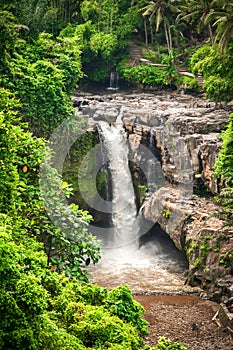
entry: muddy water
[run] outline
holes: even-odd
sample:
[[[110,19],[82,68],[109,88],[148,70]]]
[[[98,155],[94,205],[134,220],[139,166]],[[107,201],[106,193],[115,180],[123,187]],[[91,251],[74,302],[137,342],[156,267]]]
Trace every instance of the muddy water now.
[[[104,287],[113,288],[119,285],[126,284],[130,286],[133,293],[152,292],[181,292],[184,285],[185,279],[185,273],[187,270],[187,263],[184,255],[176,249],[173,243],[165,233],[152,232],[149,236],[143,239],[139,249],[137,244],[130,245],[116,249],[105,249],[103,257],[100,263],[91,267],[89,271],[92,275],[90,281]]]

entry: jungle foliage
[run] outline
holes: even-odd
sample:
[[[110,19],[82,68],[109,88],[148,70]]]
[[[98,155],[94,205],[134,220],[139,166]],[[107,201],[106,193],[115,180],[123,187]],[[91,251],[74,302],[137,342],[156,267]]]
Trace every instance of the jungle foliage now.
[[[229,101],[233,98],[232,83],[232,2],[224,0],[201,1],[173,0],[152,1],[144,0],[55,0],[0,0],[0,153],[0,260],[0,349],[111,349],[118,350],[143,349],[142,340],[147,333],[147,326],[142,317],[143,308],[133,300],[131,292],[127,286],[119,287],[111,291],[88,284],[88,265],[100,261],[100,242],[86,230],[92,216],[74,204],[67,203],[74,190],[52,166],[52,156],[45,141],[62,122],[74,114],[70,96],[79,83],[86,79],[106,84],[111,69],[118,67],[125,80],[152,86],[186,85],[196,89],[196,79],[178,76],[178,65],[189,65],[194,74],[202,72],[204,76],[204,88],[208,96],[215,101]],[[220,199],[232,210],[232,115],[222,136],[223,146],[216,164],[216,176],[221,177],[224,187]],[[167,64],[165,68],[140,65],[130,62],[126,48],[131,42],[151,51],[148,58],[154,63]],[[93,143],[93,138],[88,136],[79,139],[73,155],[81,158]],[[185,349],[183,345],[161,338],[154,349]]]
[[[19,125],[20,119],[17,114],[20,104],[9,91],[0,88],[1,104],[1,122],[0,126],[1,134],[1,166],[0,171],[1,179],[0,192],[1,198],[0,205],[1,213],[8,215],[19,222],[23,230],[27,231],[29,236],[34,238],[43,243],[44,250],[47,256],[47,267],[64,273],[68,276],[77,278],[81,281],[87,281],[87,265],[91,262],[96,263],[100,257],[100,244],[87,230],[87,226],[91,219],[88,213],[79,209],[77,205],[66,205],[60,193],[67,197],[72,193],[72,189],[51,166],[49,151],[47,151],[44,140],[36,137],[26,130],[27,124]]]
[[[140,0],[136,1],[122,0],[115,1],[111,0],[83,0],[78,2],[71,0],[38,0],[32,2],[28,0],[1,1],[0,25],[2,36],[0,51],[4,69],[1,76],[3,86],[9,88],[9,83],[23,103],[23,117],[34,125],[34,132],[42,129],[41,135],[47,135],[64,119],[64,115],[72,113],[67,96],[75,87],[82,77],[96,82],[107,83],[110,71],[120,65],[122,77],[131,83],[139,71],[135,82],[155,86],[168,85],[186,86],[197,89],[197,84],[183,76],[178,77],[178,66],[191,64],[190,69],[204,74],[204,88],[208,97],[217,101],[230,100],[233,94],[230,82],[232,77],[232,10],[233,4],[228,1],[211,0],[207,1],[167,0],[158,1]],[[127,57],[127,47],[129,43],[135,43],[157,54],[156,63],[162,63],[166,60],[171,61],[167,68],[159,68],[159,72],[153,67],[138,67],[131,62],[129,66],[123,64]],[[139,78],[141,69],[145,70],[144,80]],[[203,45],[210,49],[205,50],[206,56],[202,59]],[[191,62],[189,52],[195,52]],[[44,117],[46,108],[48,119]],[[166,50],[167,58],[164,57]]]

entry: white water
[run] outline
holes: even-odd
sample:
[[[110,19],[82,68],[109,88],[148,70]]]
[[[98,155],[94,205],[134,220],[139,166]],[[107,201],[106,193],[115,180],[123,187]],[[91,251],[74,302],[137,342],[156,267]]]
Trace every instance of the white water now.
[[[99,131],[101,134],[101,139],[104,145],[110,164],[109,169],[111,173],[112,185],[112,222],[114,226],[114,237],[112,237],[112,247],[122,247],[134,242],[138,239],[138,234],[137,213],[134,190],[130,171],[128,163],[128,154],[129,152],[126,132],[123,127],[123,123],[121,119],[121,113],[114,124],[110,125],[105,121],[99,121]]]
[[[115,91],[119,89],[119,73],[116,71],[111,71],[110,76],[109,87],[106,89]]]
[[[122,284],[128,284],[134,292],[151,291],[180,291],[183,286],[185,278],[183,273],[187,267],[184,258],[180,257],[179,253],[170,239],[159,232],[155,231],[152,240],[146,241],[139,249],[138,240],[140,235],[139,228],[134,190],[128,162],[128,155],[129,151],[128,147],[127,136],[123,126],[121,112],[116,122],[110,125],[105,121],[99,121],[98,129],[100,134],[101,145],[105,161],[107,157],[110,164],[109,169],[111,173],[112,187],[112,221],[114,228],[109,230],[109,235],[113,234],[113,237],[107,237],[107,248],[105,245],[104,254],[100,262],[95,266],[90,267],[89,271],[92,276],[89,280],[105,287],[112,288]],[[158,173],[156,162],[148,162],[148,171],[149,181],[154,185],[154,176]]]
[[[103,287],[112,288],[125,284],[129,285],[131,289],[134,293],[149,292],[178,292],[182,291],[184,285],[185,279],[184,273],[187,269],[187,265],[184,258],[180,254],[174,246],[170,239],[154,231],[153,239],[144,243],[139,249],[134,245],[130,245],[116,249],[111,249],[105,250],[101,260],[97,265],[93,265],[88,269],[91,274],[90,281]]]

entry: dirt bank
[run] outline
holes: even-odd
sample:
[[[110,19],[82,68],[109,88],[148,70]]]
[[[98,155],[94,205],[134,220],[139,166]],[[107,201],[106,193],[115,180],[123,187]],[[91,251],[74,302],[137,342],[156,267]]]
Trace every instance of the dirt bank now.
[[[233,350],[233,337],[221,327],[218,326],[216,322],[212,320],[218,308],[218,304],[208,300],[203,300],[197,296],[189,295],[185,296],[181,295],[174,296],[168,295],[135,295],[134,298],[142,304],[146,310],[145,318],[149,323],[149,333],[144,342],[153,346],[157,343],[159,336],[164,336],[172,341],[182,342],[189,350]]]

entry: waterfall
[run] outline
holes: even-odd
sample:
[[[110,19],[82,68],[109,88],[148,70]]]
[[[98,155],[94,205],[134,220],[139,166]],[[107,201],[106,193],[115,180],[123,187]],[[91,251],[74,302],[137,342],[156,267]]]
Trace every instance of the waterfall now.
[[[113,71],[111,71],[110,74],[110,78],[108,90],[118,90],[119,88],[119,74],[117,70]]]
[[[114,246],[124,246],[137,240],[138,236],[137,211],[134,190],[128,162],[128,155],[129,151],[126,132],[123,127],[123,123],[121,119],[121,115],[119,115],[116,122],[110,125],[105,121],[99,121],[98,129],[101,135],[100,138],[106,151],[109,162],[109,169],[111,174],[112,184],[112,221],[114,228]]]

